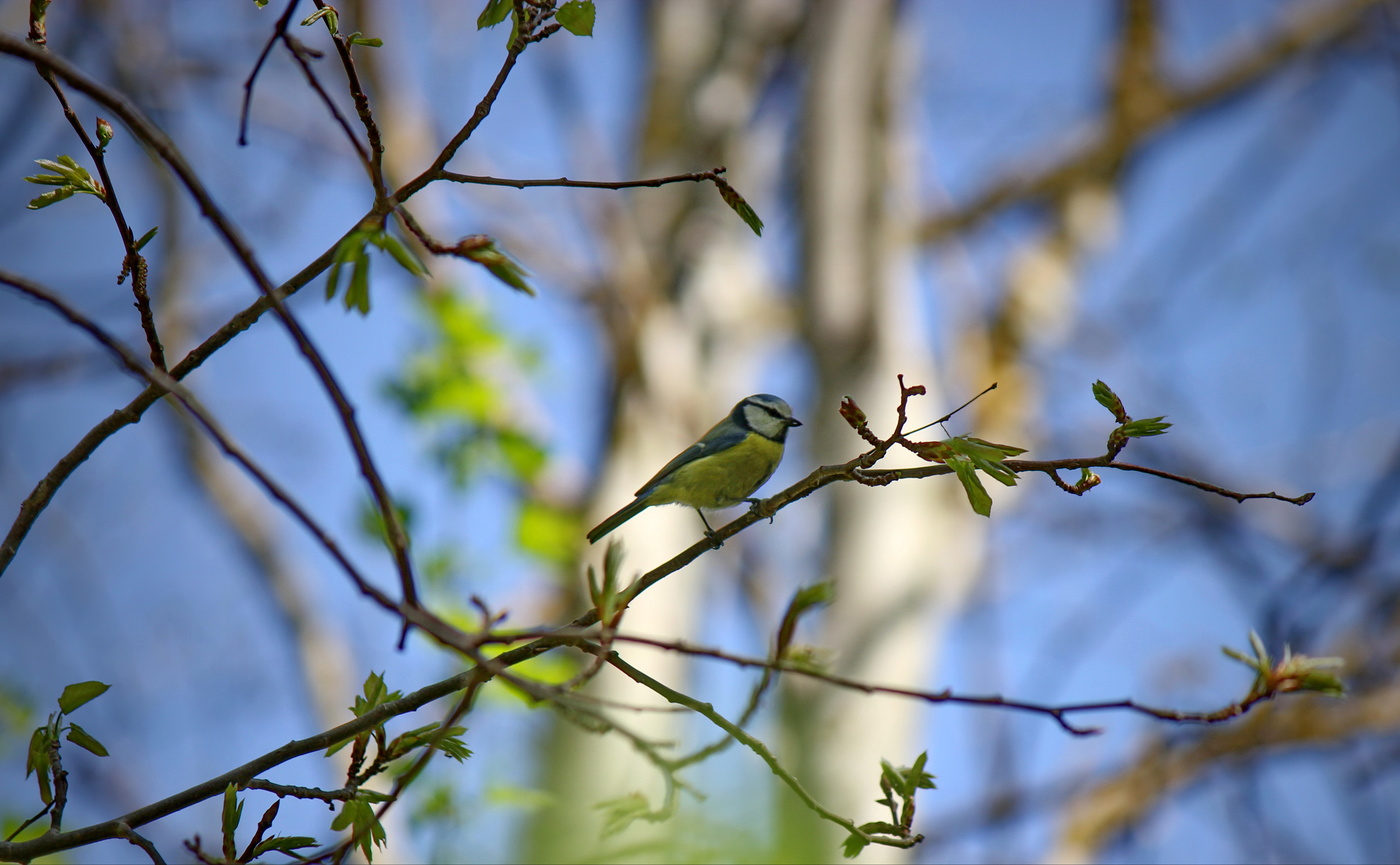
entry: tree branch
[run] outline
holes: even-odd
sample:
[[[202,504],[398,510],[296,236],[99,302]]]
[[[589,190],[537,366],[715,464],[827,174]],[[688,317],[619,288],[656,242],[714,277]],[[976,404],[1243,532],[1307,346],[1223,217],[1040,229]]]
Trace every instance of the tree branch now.
[[[146,143],[173,171],[260,292],[264,295],[314,372],[331,401],[354,452],[361,473],[371,491],[384,524],[400,578],[405,603],[416,603],[417,591],[403,527],[355,417],[355,411],[326,361],[279,295],[245,237],[213,199],[208,190],[170,138],[130,102],[55,55],[5,33],[0,33],[0,52],[24,59],[50,72],[114,112],[140,140]]]
[[[1111,113],[1104,121],[1101,135],[1054,165],[1031,172],[1016,173],[995,182],[961,206],[927,218],[918,232],[923,243],[936,243],[970,229],[1007,208],[1052,200],[1088,176],[1099,177],[1106,166],[1117,165],[1186,115],[1205,112],[1269,79],[1269,75],[1285,63],[1336,43],[1357,30],[1368,11],[1383,4],[1384,0],[1338,0],[1326,3],[1292,4],[1285,10],[1287,19],[1255,46],[1238,54],[1198,82],[1174,87],[1166,81],[1148,109],[1135,115],[1131,124],[1113,124]]]

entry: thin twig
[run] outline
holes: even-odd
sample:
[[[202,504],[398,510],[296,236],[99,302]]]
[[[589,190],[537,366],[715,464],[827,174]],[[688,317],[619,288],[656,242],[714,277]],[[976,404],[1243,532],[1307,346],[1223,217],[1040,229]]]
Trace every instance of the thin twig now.
[[[481,677],[478,670],[469,670],[423,688],[397,700],[387,702],[346,723],[309,737],[287,743],[223,774],[200,783],[160,801],[136,809],[116,819],[61,833],[50,833],[21,843],[0,843],[0,861],[25,862],[66,850],[121,836],[119,827],[137,828],[211,798],[222,795],[229,784],[245,785],[268,770],[301,756],[321,752],[333,745],[383,724],[390,719],[415,711],[452,693],[469,687]]]
[[[147,287],[147,276],[144,258],[139,253],[134,232],[125,218],[102,149],[92,140],[75,112],[51,69],[36,63],[36,70],[53,91],[66,118],[80,140],[99,173],[103,193],[101,198],[114,220],[125,251],[121,273],[124,278],[130,272],[135,303],[146,340],[152,363],[161,370],[167,368],[164,352],[156,327]],[[47,54],[46,41],[34,40],[35,48]],[[31,20],[31,32],[37,31],[39,22]],[[31,18],[35,10],[31,5]]]
[[[320,57],[320,53],[308,47],[290,34],[283,34],[283,41],[295,61],[301,69],[309,85],[320,99],[343,132],[368,173],[374,175],[369,152],[354,131],[349,122],[339,107],[317,78],[307,56]]]
[[[53,806],[52,798],[39,812],[19,825],[12,833],[5,838],[5,842],[11,842],[23,832],[28,827],[44,817],[50,810]]]
[[[329,790],[276,783],[262,778],[255,778],[240,786],[245,788],[273,793],[279,797],[290,797],[300,799],[312,799],[328,802],[347,801],[356,797],[356,791],[347,787],[334,790]]]
[[[135,831],[129,826],[124,823],[119,823],[117,827],[117,836],[142,849],[148,856],[154,865],[166,865],[165,861],[153,843]]]
[[[516,179],[464,174],[445,171],[439,173],[439,179],[458,183],[509,187],[520,189],[539,187],[561,187],[615,190],[646,187],[651,188],[682,182],[701,182],[714,181],[727,170],[722,166],[703,172],[695,172],[641,180],[619,181],[592,181],[574,180],[564,177],[549,179]]]
[[[60,831],[68,793],[68,786],[67,773],[62,766],[60,750],[60,738],[55,734],[48,742],[47,753],[52,775],[52,802],[53,806],[50,812],[50,832],[55,833]]]
[[[248,145],[247,132],[249,123],[253,90],[256,81],[275,44],[283,37],[286,32],[299,0],[288,0],[288,4],[275,26],[273,32],[264,45],[250,73],[243,86],[244,94],[240,111],[239,133],[237,141],[240,147]]]
[[[0,576],[5,572],[33,525],[71,474],[93,454],[99,446],[119,430],[135,423],[166,393],[165,389],[152,385],[90,429],[36,484],[22,504],[0,547]],[[272,306],[270,298],[260,297],[216,330],[169,371],[172,378],[182,381],[236,336],[251,327]],[[335,244],[277,289],[277,294],[284,298],[298,291],[326,269],[333,260]]]
[[[427,169],[396,191],[391,197],[391,204],[401,204],[435,180],[441,179],[443,170],[447,164],[489,114],[503,86],[521,53],[525,50],[526,45],[518,39],[509,47],[502,65],[487,92],[478,103],[471,117],[447,143],[433,162]]]
[[[1215,724],[1241,716],[1259,703],[1270,698],[1269,694],[1254,694],[1216,710],[1201,712],[1191,712],[1153,707],[1130,699],[1059,705],[1044,704],[1008,699],[999,695],[974,696],[954,693],[950,690],[930,691],[872,684],[836,675],[805,665],[737,655],[717,649],[693,645],[685,642],[623,634],[617,634],[614,640],[650,646],[693,656],[719,660],[741,667],[761,668],[776,672],[797,674],[843,688],[870,694],[882,694],[904,697],[930,703],[946,703],[1006,709],[1044,715],[1052,718],[1067,732],[1077,736],[1095,735],[1101,732],[1100,728],[1075,726],[1067,720],[1067,715],[1103,711],[1129,711],[1158,719],[1181,723]]]
[[[868,842],[903,848],[912,847],[923,839],[920,835],[903,838],[891,835],[873,834],[863,831],[851,820],[835,813],[818,802],[782,764],[765,744],[722,716],[709,705],[671,688],[633,667],[614,652],[608,655],[609,663],[628,677],[671,702],[685,706],[705,718],[755,753],[782,782],[788,786],[809,809],[824,819],[837,825]]]
[[[405,605],[417,604],[417,588],[406,533],[355,416],[355,411],[333,372],[302,326],[282,300],[246,238],[214,200],[208,190],[170,138],[129,101],[46,50],[0,32],[0,52],[16,56],[47,69],[77,89],[110,109],[171,168],[261,293],[267,299],[332,402],[384,524],[397,569]]]
[[[240,465],[273,498],[289,511],[328,552],[352,580],[360,591],[387,609],[397,611],[398,605],[371,584],[341,550],[325,529],[286,491],[237,446],[190,391],[164,371],[145,368],[131,351],[55,294],[28,280],[0,271],[0,282],[49,307],[86,332],[115,355],[122,364],[152,384],[170,392],[215,441],[226,454]]]
[[[379,130],[373,116],[368,97],[361,83],[352,57],[349,39],[338,34],[332,34],[332,39],[345,71],[348,87],[358,115],[365,128],[369,149],[367,163],[374,191],[377,210],[387,197],[387,191],[383,167],[384,148]],[[312,0],[318,9],[324,9],[326,5],[323,0]]]

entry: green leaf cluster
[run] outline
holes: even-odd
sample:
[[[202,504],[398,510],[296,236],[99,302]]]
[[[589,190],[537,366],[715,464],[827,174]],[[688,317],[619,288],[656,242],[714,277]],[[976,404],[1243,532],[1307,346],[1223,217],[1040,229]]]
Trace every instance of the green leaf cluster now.
[[[424,747],[435,747],[454,760],[463,761],[472,755],[461,738],[467,728],[458,726],[442,729],[437,721],[389,739],[382,725],[363,732],[334,744],[325,752],[328,757],[350,744],[355,744],[355,752],[361,760],[371,740],[377,745],[377,755],[369,770],[361,774],[362,779],[367,779],[393,763]],[[382,705],[402,698],[402,691],[389,691],[381,673],[370,672],[362,687],[362,694],[357,696],[349,710],[358,718]]]
[[[368,224],[361,226],[341,240],[336,246],[332,263],[328,271],[326,286],[326,301],[333,300],[339,289],[341,269],[348,264],[351,268],[351,277],[344,296],[344,305],[347,310],[356,309],[363,315],[370,311],[369,273],[370,265],[367,248],[374,246],[387,253],[405,270],[414,276],[423,277],[429,275],[426,266],[408,246],[387,231],[382,224]]]
[[[1094,383],[1092,390],[1096,401],[1110,411],[1119,425],[1110,433],[1107,446],[1110,453],[1115,455],[1125,447],[1129,438],[1154,436],[1162,434],[1173,425],[1164,421],[1164,416],[1160,416],[1135,420],[1127,413],[1122,401],[1105,382],[1099,380]]]
[[[23,179],[31,183],[56,187],[29,201],[28,209],[37,210],[68,198],[77,193],[91,194],[104,201],[106,200],[106,191],[87,169],[78,164],[71,156],[61,155],[56,161],[44,159],[35,160],[39,166],[53,172],[52,174],[38,174],[27,176]]]
[[[522,550],[543,560],[562,564],[571,561],[578,530],[578,514],[535,492],[550,458],[542,441],[522,425],[516,394],[522,389],[521,373],[538,364],[534,354],[515,345],[502,331],[485,306],[446,290],[425,295],[421,302],[427,333],[426,342],[408,356],[399,374],[385,385],[386,396],[429,434],[431,455],[459,490],[486,474],[504,478],[524,494],[515,519],[515,538]]]
[[[577,36],[592,36],[596,15],[596,9],[593,0],[569,0],[557,8],[554,13],[554,18],[563,29]],[[510,0],[488,0],[477,19],[478,30],[494,27],[511,17],[513,26],[506,44],[514,44],[519,30],[519,22],[514,15],[514,3]]]
[[[374,847],[384,847],[387,835],[372,804],[358,797],[343,803],[341,810],[330,826],[333,831],[344,831],[350,828],[357,839],[357,844],[367,863],[372,861]],[[360,791],[360,796],[371,797],[379,797],[369,791]]]
[[[50,714],[45,724],[35,729],[31,735],[26,762],[26,778],[36,773],[40,797],[45,805],[53,804],[53,766],[49,752],[58,748],[60,737],[100,757],[106,757],[109,753],[104,745],[80,726],[72,722],[64,723],[66,716],[106,692],[111,686],[95,680],[67,685],[58,700],[59,711]]]
[[[897,767],[886,760],[881,760],[881,775],[880,786],[883,796],[875,801],[890,810],[892,821],[873,821],[862,824],[858,829],[867,835],[883,835],[906,839],[910,837],[915,811],[914,797],[920,789],[935,789],[934,776],[926,772],[927,752],[922,752],[911,767]],[[843,855],[847,858],[855,858],[871,841],[857,834],[850,834],[843,845]]]
[[[496,278],[508,287],[533,297],[537,293],[527,280],[529,274],[522,265],[498,247],[494,239],[485,235],[474,235],[462,239],[454,250],[455,253],[482,266]]]
[[[977,474],[980,470],[1003,485],[1015,486],[1018,474],[1003,463],[1005,459],[1025,453],[1025,448],[994,443],[969,435],[961,435],[942,441],[909,443],[910,450],[926,460],[943,462],[953,470],[962,484],[974,512],[989,517],[992,505],[992,500]]]
[[[325,23],[331,36],[339,38],[341,34],[339,30],[339,13],[332,7],[328,5],[316,11],[300,22],[302,26],[311,26],[321,19]],[[358,30],[343,38],[351,45],[360,45],[370,47],[382,47],[383,43],[382,39],[366,37]]]
[[[1228,647],[1221,647],[1224,654],[1250,668],[1256,674],[1249,692],[1249,700],[1294,692],[1312,692],[1339,698],[1345,695],[1345,686],[1335,671],[1344,666],[1344,659],[1337,657],[1313,657],[1301,654],[1293,654],[1289,646],[1285,645],[1282,657],[1275,660],[1267,650],[1257,633],[1251,630],[1249,637],[1252,656]]]
[[[596,15],[596,11],[593,0],[569,0],[557,8],[555,19],[566,31],[578,36],[592,36]]]

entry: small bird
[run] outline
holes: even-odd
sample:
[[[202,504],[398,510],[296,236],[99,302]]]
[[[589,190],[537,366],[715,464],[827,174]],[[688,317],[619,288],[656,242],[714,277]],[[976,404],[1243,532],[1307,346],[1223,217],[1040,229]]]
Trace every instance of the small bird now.
[[[744,501],[756,503],[750,496],[771,477],[782,459],[787,431],[800,424],[787,402],[772,394],[755,394],[740,401],[727,416],[713,427],[698,441],[669,462],[637,492],[635,500],[602,522],[586,535],[591,545],[648,507],[663,504],[683,504],[695,508],[705,524],[707,537],[714,534],[700,509],[726,508]]]

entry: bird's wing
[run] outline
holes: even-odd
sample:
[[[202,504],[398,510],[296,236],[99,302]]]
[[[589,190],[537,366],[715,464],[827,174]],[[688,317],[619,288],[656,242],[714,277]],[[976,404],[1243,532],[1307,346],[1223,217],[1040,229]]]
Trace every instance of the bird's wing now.
[[[698,441],[670,461],[635,494],[639,497],[649,492],[665,477],[681,467],[698,459],[724,450],[740,443],[749,434],[744,430],[731,424],[727,425],[723,420]]]

